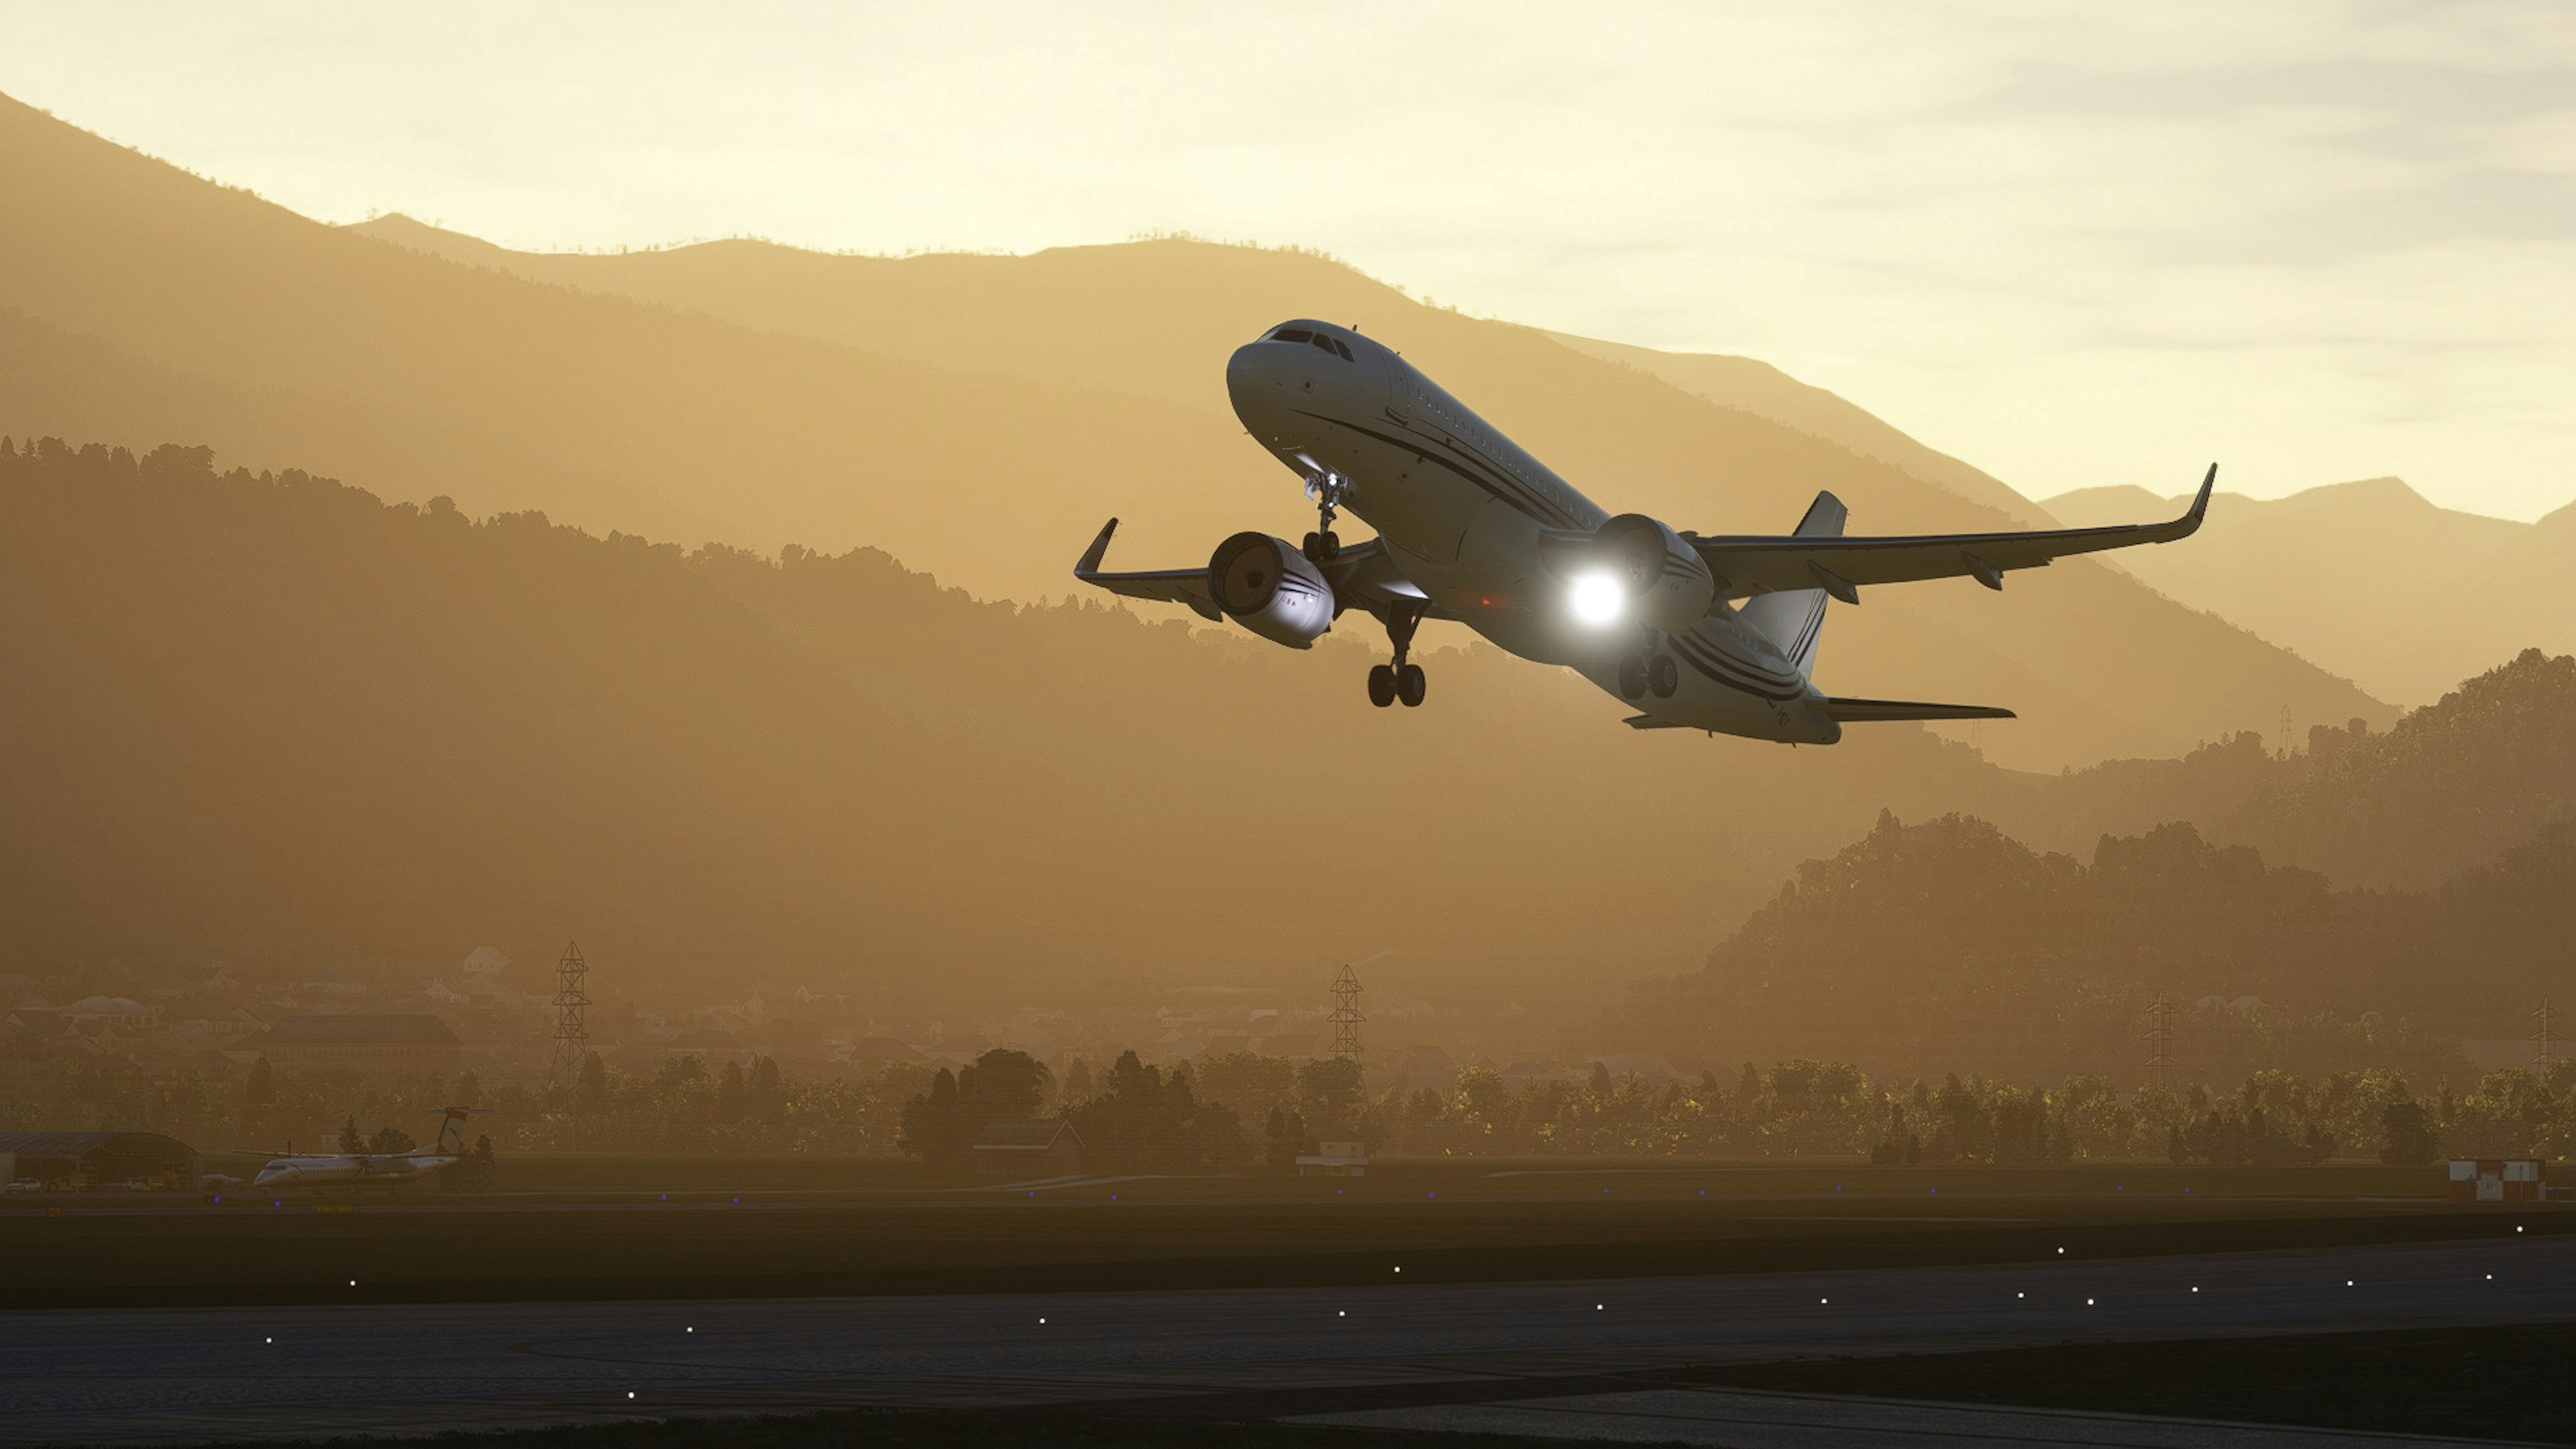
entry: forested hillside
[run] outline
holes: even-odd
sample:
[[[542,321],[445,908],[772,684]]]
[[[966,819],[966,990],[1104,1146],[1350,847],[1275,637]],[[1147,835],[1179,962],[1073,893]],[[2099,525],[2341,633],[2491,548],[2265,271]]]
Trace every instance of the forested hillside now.
[[[1812,860],[1690,977],[1644,985],[1622,1019],[1673,1049],[1725,1057],[1737,1048],[1850,1060],[1872,1071],[1976,1070],[2000,1074],[2109,1072],[2138,1078],[2150,1001],[2171,997],[2188,1070],[2215,1080],[2268,1065],[2306,1073],[2393,1066],[2425,1080],[2463,1071],[2453,1054],[2460,1038],[2519,1036],[2532,1002],[2564,980],[2563,953],[2535,948],[2576,935],[2576,821],[2554,826],[2435,893],[2338,889],[2316,872],[2270,863],[2254,848],[2214,846],[2183,822],[2100,840],[2089,861],[2031,849],[1985,821],[1957,814],[1909,825],[1889,814],[1865,837],[1828,859]]]
[[[0,746],[18,765],[0,819],[20,866],[0,879],[10,952],[241,949],[455,956],[485,940],[578,938],[623,963],[703,972],[816,962],[877,988],[1024,998],[1109,981],[1303,980],[1340,953],[1396,947],[1415,986],[1582,1002],[1603,979],[1682,967],[1765,895],[1791,862],[1849,839],[1884,805],[1919,813],[1985,799],[2009,777],[1963,747],[1894,726],[1824,751],[1620,729],[1589,692],[1483,648],[1430,655],[1431,706],[1382,714],[1364,700],[1365,649],[1337,634],[1309,655],[1096,604],[980,603],[872,550],[774,557],[589,536],[526,512],[473,520],[442,499],[395,506],[324,478],[215,471],[204,449],[116,450],[48,442],[0,454],[0,654],[16,703],[0,717]]]

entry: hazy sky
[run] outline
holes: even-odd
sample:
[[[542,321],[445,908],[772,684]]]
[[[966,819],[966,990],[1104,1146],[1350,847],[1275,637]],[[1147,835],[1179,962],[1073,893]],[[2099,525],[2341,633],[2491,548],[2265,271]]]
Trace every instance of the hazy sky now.
[[[1061,5],[117,4],[0,0],[0,89],[85,127],[328,220],[398,209],[516,247],[608,246],[749,233],[827,249],[1031,249],[1167,230],[1325,248],[1378,276],[1470,311],[1647,345],[1756,355],[1837,391],[2036,496],[2105,481],[2183,490],[2212,456],[2257,494],[2392,472],[2451,505],[2530,518],[2576,495],[2576,3],[2455,3],[1552,5]]]

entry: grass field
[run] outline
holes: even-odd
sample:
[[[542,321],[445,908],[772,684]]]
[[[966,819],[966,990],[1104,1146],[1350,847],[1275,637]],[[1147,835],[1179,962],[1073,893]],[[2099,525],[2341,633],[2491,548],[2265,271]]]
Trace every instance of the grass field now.
[[[2106,1256],[2382,1243],[2576,1230],[2565,1206],[2508,1211],[2450,1206],[2430,1172],[2339,1166],[2297,1169],[1728,1167],[1599,1163],[1394,1165],[1362,1180],[1244,1176],[1110,1181],[1004,1191],[930,1179],[899,1165],[611,1158],[513,1165],[512,1191],[471,1197],[434,1191],[366,1201],[74,1199],[0,1207],[0,1275],[13,1307],[765,1296],[1325,1285],[1382,1281],[1399,1262],[1411,1282],[1607,1277],[2008,1261],[2072,1252]]]

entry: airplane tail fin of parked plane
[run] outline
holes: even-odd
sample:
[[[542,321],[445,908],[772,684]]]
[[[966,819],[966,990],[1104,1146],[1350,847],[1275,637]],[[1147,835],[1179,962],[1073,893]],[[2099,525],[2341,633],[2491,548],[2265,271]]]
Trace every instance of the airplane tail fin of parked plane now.
[[[1802,675],[1811,676],[1829,596],[1827,589],[1819,588],[1767,592],[1747,601],[1738,611],[1741,618],[1777,646]],[[1792,534],[1796,537],[1838,537],[1842,535],[1849,510],[1831,491],[1820,492]]]
[[[488,1114],[489,1109],[450,1106],[442,1109],[443,1116],[440,1130],[433,1146],[414,1150],[412,1156],[462,1156],[465,1150],[463,1132],[467,1116]]]

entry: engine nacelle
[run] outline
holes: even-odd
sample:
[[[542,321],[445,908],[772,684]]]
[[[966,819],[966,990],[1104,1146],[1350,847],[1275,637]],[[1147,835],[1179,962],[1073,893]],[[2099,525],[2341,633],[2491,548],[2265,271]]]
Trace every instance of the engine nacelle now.
[[[1330,629],[1336,611],[1333,591],[1315,564],[1282,539],[1254,532],[1242,532],[1227,539],[1213,552],[1208,569],[1211,595],[1222,613],[1258,635],[1288,647],[1304,649]]]
[[[1609,569],[1623,589],[1631,618],[1666,631],[1686,630],[1705,617],[1717,597],[1716,579],[1696,550],[1660,521],[1638,513],[1612,517],[1596,531],[1590,551],[1592,565]]]

